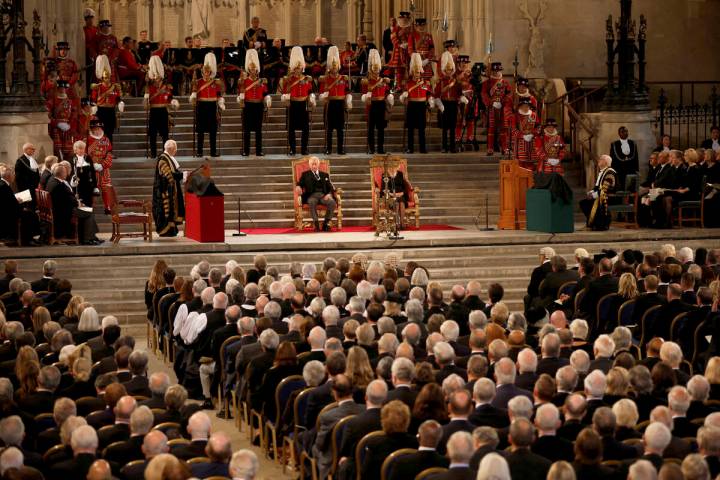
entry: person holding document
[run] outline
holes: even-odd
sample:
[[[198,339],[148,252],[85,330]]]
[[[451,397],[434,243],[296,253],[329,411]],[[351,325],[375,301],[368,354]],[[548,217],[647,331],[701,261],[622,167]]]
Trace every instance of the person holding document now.
[[[69,162],[63,161],[53,166],[53,177],[48,180],[47,188],[52,200],[54,227],[54,234],[56,238],[67,238],[72,237],[71,222],[73,216],[77,217],[78,223],[78,237],[81,244],[86,245],[98,245],[104,242],[97,238],[98,229],[92,208],[83,205],[76,196],[68,180],[71,168]]]
[[[13,168],[6,166],[0,166],[0,239],[8,246],[18,246],[18,240],[22,246],[36,246],[41,245],[33,237],[39,234],[38,219],[32,207],[32,197],[28,189],[14,194],[12,186],[15,181],[15,173]]]

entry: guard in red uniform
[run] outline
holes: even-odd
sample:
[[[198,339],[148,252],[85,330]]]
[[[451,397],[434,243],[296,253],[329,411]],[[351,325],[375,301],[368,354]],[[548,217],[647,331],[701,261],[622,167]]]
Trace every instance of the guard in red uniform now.
[[[57,86],[54,96],[50,98],[47,104],[50,119],[49,128],[49,133],[53,141],[53,149],[56,156],[61,159],[69,159],[72,155],[73,143],[77,134],[77,120],[78,116],[76,99],[74,99],[68,94],[69,84],[66,80],[58,79]]]
[[[509,83],[503,77],[502,72],[503,68],[501,62],[493,62],[491,65],[491,74],[489,79],[482,83],[482,98],[487,110],[488,119],[487,126],[487,154],[492,155],[496,146],[495,141],[499,136],[499,145],[502,152],[506,152],[508,148],[508,135],[507,128],[510,126],[507,112],[512,112],[512,91]]]
[[[432,34],[426,31],[427,22],[425,18],[417,18],[415,21],[415,27],[409,36],[408,47],[409,54],[416,53],[420,53],[422,60],[423,72],[422,77],[427,81],[431,81],[433,76],[433,67],[432,63],[436,61],[435,56],[435,49]]]
[[[116,125],[116,107],[120,113],[124,112],[125,105],[121,98],[122,90],[120,84],[112,81],[112,72],[109,60],[107,56],[103,54],[96,57],[96,77],[101,82],[91,85],[91,99],[97,106],[97,116],[103,125],[105,133],[111,143]]]
[[[112,67],[112,71],[113,75],[112,80],[117,82],[117,63],[119,52],[119,43],[115,35],[112,34],[112,26],[110,20],[101,20],[99,24],[99,30],[95,37],[94,51],[97,56],[102,55],[106,55],[109,60]]]
[[[69,49],[70,47],[68,42],[64,41],[56,42],[56,48],[57,56],[53,59],[55,64],[59,79],[66,81],[69,85],[67,93],[72,97],[76,97],[75,87],[78,80],[78,68],[76,62],[68,57]]]
[[[159,133],[163,146],[169,138],[169,108],[176,110],[180,107],[177,100],[173,98],[173,90],[170,84],[165,82],[164,68],[160,57],[156,56],[151,56],[149,60],[148,69],[148,75],[149,83],[146,85],[144,97],[144,107],[148,111],[147,126],[147,132],[149,144],[149,151],[151,158],[156,158],[157,154],[157,137]]]
[[[459,85],[463,95],[469,102],[459,104],[458,120],[455,131],[455,136],[456,142],[462,144],[465,138],[468,144],[474,141],[474,136],[476,113],[474,110],[477,109],[477,101],[474,101],[474,93],[471,78],[470,60],[468,55],[457,55],[457,67],[456,80]]]
[[[113,159],[112,150],[112,144],[109,138],[104,134],[102,121],[98,119],[93,119],[90,123],[90,134],[87,140],[87,154],[93,161],[93,165],[97,175],[97,186],[100,190],[104,206],[105,215],[110,213],[111,201],[110,188],[112,185],[110,171]]]
[[[352,109],[352,98],[349,77],[338,72],[341,66],[339,52],[337,46],[331,46],[328,51],[326,75],[320,77],[319,81],[320,89],[320,99],[325,101],[324,114],[326,141],[325,155],[329,155],[332,150],[332,134],[333,130],[337,131],[338,148],[337,152],[340,156],[345,154],[344,147],[345,118],[346,110]]]
[[[466,106],[468,99],[464,96],[462,86],[456,75],[454,62],[451,53],[446,51],[441,58],[441,73],[435,89],[435,104],[441,113],[442,139],[442,153],[457,153],[456,145],[455,132],[457,124],[458,108],[459,102]]]
[[[342,66],[341,71],[344,73],[348,73],[353,76],[360,74],[360,67],[357,61],[358,57],[354,51],[353,51],[351,42],[346,41],[344,51],[340,52],[340,61]]]
[[[517,113],[513,116],[513,142],[515,158],[519,161],[521,167],[535,170],[537,167],[537,157],[535,153],[536,138],[539,134],[541,125],[538,116],[531,108],[531,102],[529,98],[524,97],[519,100],[519,105]]]
[[[238,88],[239,80],[242,74],[242,69],[239,63],[239,58],[240,54],[239,50],[232,47],[230,45],[229,39],[226,38],[222,40],[222,48],[220,51],[220,69],[222,78],[225,84],[225,90],[228,94],[239,93]]]
[[[225,109],[225,102],[223,97],[224,87],[222,80],[216,78],[217,70],[217,65],[214,53],[208,52],[205,57],[202,69],[202,78],[193,81],[193,90],[189,100],[195,109],[195,129],[197,136],[196,155],[202,158],[205,132],[209,134],[211,157],[218,157],[216,141],[220,113]]]
[[[531,104],[531,109],[539,114],[538,107],[538,103],[536,98],[530,93],[529,88],[529,80],[523,77],[518,77],[516,81],[515,90],[513,97],[513,111],[517,111],[519,106],[519,102],[521,98],[526,98],[530,99]]]
[[[95,48],[98,29],[94,24],[95,12],[92,8],[86,8],[83,15],[85,23],[83,27],[85,47],[85,57],[86,61],[84,69],[86,74],[86,83],[87,93],[89,93],[89,88],[93,79],[93,73],[92,68],[94,64],[96,55]]]
[[[85,97],[80,100],[80,108],[78,114],[78,121],[77,134],[78,138],[85,139],[89,134],[91,121],[97,112],[97,108],[94,103],[90,98]]]
[[[395,84],[396,88],[403,88],[407,74],[407,70],[410,58],[408,47],[409,37],[412,30],[410,16],[410,12],[401,11],[396,23],[391,26],[391,41],[393,45],[392,56],[387,65],[394,71],[395,77]]]
[[[251,137],[251,132],[255,131],[255,154],[259,157],[263,156],[262,147],[262,126],[264,114],[271,106],[272,100],[269,95],[267,79],[260,77],[260,62],[257,50],[251,49],[246,52],[245,61],[245,73],[240,77],[237,100],[242,108],[243,140],[243,156],[249,156]]]
[[[135,81],[136,95],[139,95],[143,90],[146,75],[144,67],[138,63],[132,50],[132,38],[127,36],[122,39],[122,48],[119,48],[117,64],[119,79]]]
[[[565,145],[562,137],[557,130],[557,121],[553,118],[548,118],[542,133],[537,139],[536,144],[536,149],[538,160],[538,171],[548,173],[558,173],[562,175],[564,171],[561,163],[565,155]]]
[[[407,149],[405,153],[414,153],[414,132],[418,129],[418,134],[420,153],[427,153],[425,138],[426,116],[428,105],[433,109],[434,101],[430,83],[423,79],[423,73],[422,60],[420,54],[414,53],[411,58],[410,67],[410,77],[406,83],[405,88],[401,96],[401,101],[406,104]]]
[[[394,97],[390,90],[391,78],[383,77],[381,73],[382,67],[380,54],[377,49],[370,49],[368,57],[368,73],[366,78],[362,79],[361,84],[361,90],[363,94],[361,100],[366,104],[367,124],[367,142],[368,154],[371,155],[375,153],[375,130],[377,130],[377,152],[384,155],[384,132],[387,125],[386,115],[394,104]]]
[[[287,112],[287,120],[289,151],[289,155],[295,155],[296,147],[295,131],[299,129],[302,131],[301,138],[301,155],[308,155],[308,149],[310,113],[315,106],[316,102],[315,95],[312,91],[312,78],[304,75],[305,61],[301,47],[295,46],[291,51],[288,75],[281,80],[279,87],[282,102],[289,104]]]
[[[450,39],[443,42],[443,47],[445,51],[449,52],[452,56],[454,63],[459,64],[459,48],[456,40]]]

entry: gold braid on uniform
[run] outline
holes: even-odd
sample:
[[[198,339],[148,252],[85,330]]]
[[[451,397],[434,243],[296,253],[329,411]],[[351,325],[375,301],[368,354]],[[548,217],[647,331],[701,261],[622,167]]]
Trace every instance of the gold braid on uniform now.
[[[611,170],[606,173],[600,186],[600,190],[598,196],[593,205],[589,219],[589,223],[593,222],[599,208],[602,208],[606,213],[608,208],[608,198],[607,196],[608,190],[615,186],[615,179],[614,172]]]

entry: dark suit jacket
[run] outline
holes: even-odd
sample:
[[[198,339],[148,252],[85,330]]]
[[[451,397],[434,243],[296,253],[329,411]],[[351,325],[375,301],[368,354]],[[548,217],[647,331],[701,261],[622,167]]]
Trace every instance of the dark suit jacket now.
[[[198,463],[190,465],[193,476],[202,479],[213,476],[218,476],[229,477],[229,463],[209,462],[207,463]]]
[[[50,278],[43,277],[35,281],[31,282],[31,287],[33,292],[48,291],[50,282],[54,279]]]
[[[188,445],[181,445],[171,450],[171,453],[180,459],[184,460],[188,460],[192,458],[198,457],[202,457],[206,456],[205,449],[207,444],[207,440],[196,440],[198,441],[193,441]]]
[[[82,479],[86,478],[89,468],[96,459],[96,456],[91,454],[79,454],[72,459],[63,461],[56,464],[50,469],[45,471],[46,478],[49,480],[57,480]]]
[[[130,435],[129,424],[117,423],[107,429],[98,433],[99,450],[101,450],[113,442],[129,440]]]
[[[638,457],[641,452],[636,447],[624,444],[615,439],[613,436],[606,436],[602,438],[603,446],[603,460],[624,460]]]
[[[351,400],[343,403],[321,414],[318,419],[318,426],[314,444],[312,447],[313,457],[317,459],[321,475],[321,478],[325,478],[325,474],[328,473],[332,459],[332,430],[336,423],[343,418],[352,415],[357,415],[365,409],[364,405],[358,404]]]
[[[475,427],[470,421],[462,419],[454,419],[442,427],[442,435],[437,447],[438,454],[446,454],[446,445],[448,440],[453,433],[460,431],[465,431],[471,434]]]
[[[476,476],[475,472],[468,467],[455,467],[448,470],[437,475],[432,477],[433,480],[475,480]]]
[[[203,356],[214,358],[214,351],[212,348],[212,342],[213,334],[219,329],[226,325],[225,314],[225,309],[212,309],[205,314],[207,322],[205,328],[198,337],[195,343],[195,349],[198,359]]]
[[[696,437],[699,426],[693,423],[686,417],[677,417],[673,419],[673,427],[672,431],[673,435],[679,437],[683,438],[688,437]]]
[[[57,427],[53,427],[38,433],[35,443],[35,450],[39,453],[43,454],[52,447],[61,443],[60,434],[60,429]]]
[[[531,274],[531,278],[529,284],[527,288],[527,293],[531,298],[539,296],[539,288],[540,284],[547,276],[552,270],[551,265],[549,261],[545,261],[542,265],[534,268]]]
[[[410,409],[412,411],[418,392],[409,386],[399,386],[389,391],[387,397],[386,402],[389,402],[393,400],[399,400],[406,404]]]
[[[495,428],[504,428],[510,425],[509,418],[507,414],[507,410],[495,407],[490,404],[485,404],[477,407],[470,415],[468,420],[473,424],[477,426],[489,426]]]
[[[512,479],[535,480],[545,480],[548,471],[551,465],[551,461],[539,455],[532,453],[528,448],[520,448],[510,453],[507,458],[508,465]]]
[[[319,177],[318,181],[311,170],[307,170],[302,175],[297,183],[302,189],[302,200],[303,204],[307,203],[309,197],[316,192],[327,194],[335,191],[331,181],[328,173],[320,171],[318,171]]]
[[[123,466],[131,461],[145,458],[141,449],[143,443],[144,437],[143,435],[135,435],[120,444],[107,449],[104,453],[104,458],[110,462],[113,462],[121,468]]]
[[[655,292],[645,293],[639,295],[636,299],[635,305],[632,317],[632,324],[639,325],[643,315],[650,308],[657,305],[661,305],[667,303],[666,298]]]
[[[602,371],[603,373],[607,374],[612,367],[613,363],[613,359],[606,357],[598,357],[591,361],[590,366],[588,371],[592,372],[592,371],[597,369]]]
[[[554,301],[557,297],[559,288],[565,283],[579,280],[578,272],[574,270],[566,270],[562,272],[551,271],[545,278],[539,291],[539,296],[547,303]]]
[[[376,479],[380,478],[380,470],[383,460],[393,452],[402,448],[417,448],[417,442],[415,438],[409,434],[405,433],[396,433],[391,435],[384,434],[370,439],[366,444],[366,450],[363,464],[358,467],[361,473],[361,478],[366,479]]]
[[[408,480],[413,479],[424,470],[435,467],[447,467],[449,464],[448,459],[433,450],[424,450],[401,457],[395,462],[395,467],[391,470],[391,474],[387,480]]]
[[[43,413],[52,413],[54,405],[54,393],[47,391],[35,391],[23,398],[18,400],[18,405],[21,410],[33,416]]]
[[[520,388],[514,385],[505,384],[497,387],[496,395],[491,403],[493,407],[504,409],[507,409],[507,405],[510,399],[518,395],[525,395],[532,403],[533,399],[532,392]]]
[[[614,470],[603,465],[593,465],[581,464],[577,462],[573,462],[572,464],[576,474],[576,478],[586,480],[606,480],[613,477],[615,472]],[[626,478],[627,474],[623,476],[618,478]]]
[[[152,409],[154,408],[165,409],[164,397],[159,395],[152,394],[149,399],[139,402],[138,405],[145,406]]]
[[[561,460],[572,462],[574,456],[573,443],[566,439],[555,435],[545,435],[537,438],[530,448],[532,452],[545,458],[553,462]]]
[[[662,306],[659,310],[654,322],[651,322],[647,325],[648,331],[646,338],[651,338],[656,336],[664,338],[670,338],[670,329],[673,319],[678,315],[689,311],[695,307],[687,304],[678,299],[675,299]]]
[[[381,430],[380,415],[381,408],[371,408],[359,413],[345,424],[340,445],[340,456],[343,456],[354,459],[356,445],[365,435],[373,431]]]
[[[515,385],[518,387],[532,392],[536,381],[539,375],[534,372],[524,372],[516,376]]]
[[[565,422],[557,431],[557,435],[571,442],[575,440],[580,432],[585,426],[582,422],[575,420],[565,421]]]
[[[122,477],[126,480],[144,480],[144,473],[147,466],[148,462],[147,460],[141,464],[130,466],[124,466],[121,471]]]
[[[439,385],[442,385],[443,380],[453,374],[456,374],[463,378],[467,382],[467,371],[461,368],[454,364],[445,365],[445,366],[437,372],[435,380]]]
[[[303,423],[306,427],[311,428],[314,426],[318,416],[323,407],[333,402],[334,400],[332,392],[332,381],[328,379],[328,381],[311,390],[308,395],[305,416]]]
[[[607,275],[602,275],[590,283],[587,288],[588,289],[580,304],[580,311],[585,314],[587,319],[591,320],[595,320],[597,309],[597,305],[600,299],[604,296],[611,293],[617,293],[618,289],[618,279],[609,274]]]
[[[15,167],[15,181],[18,193],[25,190],[30,190],[33,202],[35,202],[36,193],[35,190],[39,187],[40,177],[39,168],[33,171],[30,166],[30,162],[27,157],[23,154],[16,160]]]
[[[143,375],[134,375],[130,380],[123,383],[126,389],[128,395],[137,395],[149,397],[153,394],[152,393],[149,388],[149,381],[147,377]]]
[[[69,186],[61,182],[54,182],[52,177],[48,183],[48,187],[52,203],[53,216],[55,231],[55,236],[60,237],[67,237],[71,236],[71,220],[74,208],[78,206],[77,199]]]

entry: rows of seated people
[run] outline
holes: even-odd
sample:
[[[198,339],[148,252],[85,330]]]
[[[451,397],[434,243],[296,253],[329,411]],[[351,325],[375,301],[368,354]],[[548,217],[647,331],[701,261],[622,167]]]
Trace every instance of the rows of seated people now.
[[[478,280],[452,286],[447,304],[441,284],[432,281],[426,268],[411,261],[401,269],[396,254],[388,254],[383,262],[369,261],[365,255],[324,260],[321,266],[294,263],[284,276],[260,254],[247,271],[231,259],[222,270],[202,261],[182,280],[163,262],[156,263],[145,288],[149,319],[160,340],[155,343],[172,362],[180,383],[208,409],[214,408],[216,392],[220,392],[218,416],[231,417],[227,404],[236,399],[235,415],[241,415],[255,433],[254,442],[270,449],[278,460],[299,463],[307,476],[313,468],[321,478],[379,477],[384,459],[397,449],[424,447],[386,472],[386,478],[414,477],[428,467],[451,467],[441,478],[471,478],[487,452],[496,451],[505,459],[492,461],[507,466],[512,477],[545,478],[553,462],[568,461],[579,479],[598,474],[626,476],[632,463],[639,458],[649,460],[653,471],[686,457],[690,469],[699,463],[715,477],[718,471],[720,400],[718,281],[720,250],[676,248],[669,244],[652,253],[602,251],[595,258],[580,248],[574,268],[547,246],[541,250],[541,264],[531,274],[525,313],[509,311],[500,284],[491,284],[485,300]],[[687,330],[696,341],[700,331],[704,344],[686,344]],[[639,315],[621,314],[629,302]],[[275,433],[274,442],[263,426],[268,421]],[[694,451],[706,458],[698,463]]]

